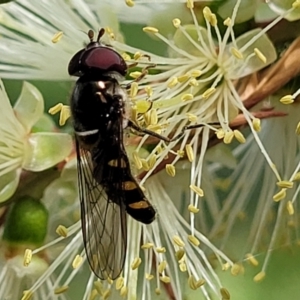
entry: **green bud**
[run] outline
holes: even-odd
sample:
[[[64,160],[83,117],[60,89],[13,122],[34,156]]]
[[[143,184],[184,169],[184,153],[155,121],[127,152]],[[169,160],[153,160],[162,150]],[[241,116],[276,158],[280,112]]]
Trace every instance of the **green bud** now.
[[[37,246],[41,245],[44,241],[47,232],[48,216],[48,212],[44,206],[41,202],[32,198],[28,196],[24,196],[15,202],[11,207],[7,216],[5,223],[4,231],[3,236],[3,240],[13,244],[28,244]]]

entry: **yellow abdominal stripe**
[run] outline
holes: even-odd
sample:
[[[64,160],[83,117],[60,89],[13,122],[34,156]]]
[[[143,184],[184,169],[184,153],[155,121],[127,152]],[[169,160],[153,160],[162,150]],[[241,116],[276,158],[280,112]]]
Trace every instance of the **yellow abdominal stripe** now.
[[[149,207],[149,205],[148,201],[144,200],[139,201],[134,203],[129,204],[128,206],[133,209],[144,209]]]
[[[125,160],[121,158],[122,159],[114,159],[109,161],[108,164],[109,166],[113,167],[126,168],[128,166]]]

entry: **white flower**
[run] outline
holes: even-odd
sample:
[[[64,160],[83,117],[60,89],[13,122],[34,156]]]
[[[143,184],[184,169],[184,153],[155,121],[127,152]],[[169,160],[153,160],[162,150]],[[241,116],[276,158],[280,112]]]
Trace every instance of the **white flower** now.
[[[0,115],[0,175],[1,179],[0,184],[0,202],[7,200],[15,191],[18,185],[22,169],[37,172],[47,169],[61,161],[70,153],[72,145],[71,137],[67,134],[50,132],[32,132],[32,129],[42,117],[44,108],[44,104],[42,96],[36,88],[29,83],[25,82],[20,96],[13,108],[12,108],[3,84],[1,80],[0,85],[0,104],[1,108]],[[58,152],[60,146],[64,147]]]
[[[108,27],[115,32],[116,38],[121,38],[118,34],[118,23],[116,17],[107,1],[98,1],[93,4],[94,10],[89,7],[83,0],[76,1],[56,0],[50,2],[46,1],[33,1],[21,0],[12,2],[0,7],[0,33],[1,37],[0,50],[1,54],[0,63],[0,76],[3,78],[25,79],[70,80],[67,70],[67,66],[71,56],[84,45],[84,40],[89,29],[99,30],[102,26]]]

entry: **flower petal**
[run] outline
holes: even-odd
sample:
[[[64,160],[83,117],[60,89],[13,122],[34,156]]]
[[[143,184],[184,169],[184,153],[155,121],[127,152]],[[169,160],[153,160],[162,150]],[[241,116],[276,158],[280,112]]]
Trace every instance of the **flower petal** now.
[[[265,67],[274,62],[277,56],[276,51],[271,41],[266,34],[261,34],[262,29],[254,29],[242,35],[236,39],[236,44],[238,49],[242,52],[244,57],[249,57],[247,56],[253,55],[255,48],[259,49],[265,57],[266,61],[264,62],[255,55],[248,60],[245,65],[244,60],[240,60],[240,63],[236,65],[235,69],[231,73],[230,79],[240,78],[255,72]],[[231,48],[230,44],[227,49]],[[246,49],[244,45],[248,45]]]
[[[63,160],[70,154],[72,147],[72,139],[70,135],[65,133],[36,133],[30,135],[28,142],[28,146],[25,152],[25,158],[23,164],[23,168],[27,170],[34,171],[41,171],[51,167]]]
[[[21,93],[14,107],[15,112],[18,119],[29,133],[31,128],[39,119],[40,119],[43,113],[44,109],[44,103],[42,95],[37,88],[28,82],[24,82]]]
[[[175,32],[174,37],[174,44],[180,48],[181,49],[186,51],[186,52],[196,56],[202,56],[203,54],[197,47],[190,42],[181,29],[179,29]],[[209,42],[208,34],[206,29],[202,27],[197,27],[193,24],[190,24],[182,26],[187,34],[189,35],[191,39],[195,41],[195,43],[199,43],[198,39],[199,35],[197,34],[201,34],[202,37],[204,42],[208,44]]]
[[[250,20],[254,15],[256,10],[256,6],[255,1],[251,0],[243,0],[241,2],[235,19],[235,23],[241,23]],[[230,0],[228,1],[224,1],[224,4],[219,7],[217,13],[224,19],[225,19],[230,16],[231,16],[233,10],[236,5],[237,1],[235,0]]]
[[[293,4],[296,1],[294,0],[271,0],[273,1],[268,1],[267,3],[272,10],[279,15],[280,15],[284,14],[287,10],[291,9]],[[300,7],[296,8],[291,12],[287,15],[285,17],[288,21],[292,21],[299,20],[300,18]]]
[[[16,190],[18,186],[20,174],[20,170],[14,170],[10,172],[1,177],[0,184],[0,203],[5,201],[8,199],[13,195]]]

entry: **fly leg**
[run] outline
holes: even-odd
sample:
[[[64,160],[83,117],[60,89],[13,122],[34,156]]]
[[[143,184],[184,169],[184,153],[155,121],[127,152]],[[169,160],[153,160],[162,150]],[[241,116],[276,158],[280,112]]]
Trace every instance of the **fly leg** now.
[[[140,127],[131,121],[129,119],[128,124],[128,126],[137,131],[141,133],[147,134],[157,138],[164,141],[168,143],[175,141],[181,138],[182,138],[185,133],[185,131],[189,130],[203,127],[207,125],[212,125],[212,126],[216,125],[220,125],[220,123],[218,122],[214,122],[206,124],[197,124],[185,126],[180,133],[176,135],[171,138],[164,136],[147,129],[143,128]]]
[[[142,80],[148,73],[148,70],[152,68],[156,67],[156,64],[151,64],[145,67],[141,70],[141,74],[131,82],[126,85],[125,88],[126,89],[130,89],[133,82],[138,82]],[[138,63],[135,63],[128,66],[129,67],[134,67],[138,65]]]

